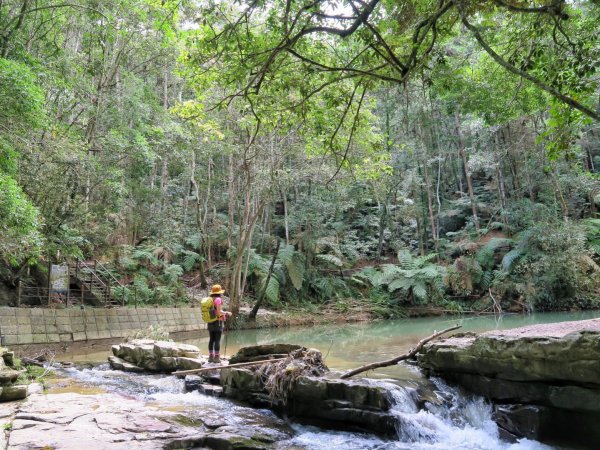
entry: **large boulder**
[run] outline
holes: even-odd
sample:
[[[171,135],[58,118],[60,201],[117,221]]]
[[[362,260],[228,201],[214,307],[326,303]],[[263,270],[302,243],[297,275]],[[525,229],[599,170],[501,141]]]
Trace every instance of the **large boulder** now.
[[[536,325],[508,330],[493,331],[477,335],[459,335],[427,344],[418,357],[418,364],[430,373],[437,374],[478,394],[483,395],[496,403],[495,417],[500,428],[510,435],[546,440],[562,439],[600,446],[600,430],[595,424],[600,423],[600,318],[590,320]]]
[[[187,370],[200,368],[206,363],[206,359],[201,356],[200,351],[196,346],[186,344],[164,341],[157,341],[146,339],[138,339],[130,342],[112,346],[112,351],[113,355],[108,358],[109,363],[113,369],[122,370],[132,372],[141,372],[145,371],[154,372],[169,373],[180,370]]]

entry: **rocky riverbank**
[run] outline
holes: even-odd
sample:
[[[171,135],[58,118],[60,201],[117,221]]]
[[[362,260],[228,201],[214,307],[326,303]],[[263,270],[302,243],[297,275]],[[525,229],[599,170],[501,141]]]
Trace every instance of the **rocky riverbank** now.
[[[478,335],[470,334],[457,335],[427,345],[418,358],[419,365],[429,373],[438,375],[475,393],[485,396],[495,403],[495,419],[507,437],[528,437],[544,441],[557,440],[577,443],[598,448],[600,444],[600,429],[597,425],[600,421],[600,319],[537,325],[507,330],[486,332]]]

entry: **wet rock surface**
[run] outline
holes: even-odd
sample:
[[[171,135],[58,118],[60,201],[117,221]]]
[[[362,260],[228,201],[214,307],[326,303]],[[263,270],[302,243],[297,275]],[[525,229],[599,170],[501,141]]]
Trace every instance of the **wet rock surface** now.
[[[257,415],[248,417],[244,423],[237,423],[232,427],[230,418],[204,412],[196,417],[191,414],[164,410],[136,399],[122,397],[111,394],[82,395],[70,392],[55,394],[33,394],[16,408],[11,417],[12,421],[8,435],[7,450],[31,448],[72,449],[170,449],[193,448],[228,449],[270,449],[274,442],[289,438],[291,432],[281,420],[274,418],[266,419]]]
[[[283,344],[275,344],[242,348],[239,353],[231,357],[230,361],[242,362],[268,359],[287,355],[286,351],[297,357],[278,363],[277,371],[266,372],[249,368],[230,368],[221,371],[221,382],[224,396],[245,402],[255,407],[266,407],[302,422],[331,429],[360,430],[387,436],[395,436],[397,432],[398,417],[390,411],[393,400],[388,388],[368,380],[340,380],[323,365],[321,355],[317,350]],[[187,388],[202,390],[205,386],[201,380],[210,373],[197,377],[189,377],[186,381]],[[273,393],[273,384],[276,388],[278,383],[282,384],[278,393]],[[301,375],[285,379],[288,375],[294,373]],[[319,367],[311,370],[310,363]],[[273,380],[281,375],[281,381]]]
[[[479,335],[460,335],[427,344],[418,358],[419,365],[427,371],[436,374],[473,392],[485,396],[495,402],[497,406],[495,417],[499,427],[509,435],[545,440],[558,438],[600,447],[600,429],[597,425],[600,421],[600,318],[582,321],[537,325],[483,333]]]

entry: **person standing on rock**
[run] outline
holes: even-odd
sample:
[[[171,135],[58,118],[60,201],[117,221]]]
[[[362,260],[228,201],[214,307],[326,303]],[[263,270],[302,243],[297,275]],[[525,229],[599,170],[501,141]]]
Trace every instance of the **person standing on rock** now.
[[[223,311],[223,302],[221,296],[225,291],[218,283],[212,286],[209,296],[201,301],[202,315],[204,321],[207,322],[207,328],[209,332],[209,344],[208,342],[209,357],[208,362],[215,363],[220,363],[220,342],[224,327],[224,322],[227,317],[231,316],[231,312]]]

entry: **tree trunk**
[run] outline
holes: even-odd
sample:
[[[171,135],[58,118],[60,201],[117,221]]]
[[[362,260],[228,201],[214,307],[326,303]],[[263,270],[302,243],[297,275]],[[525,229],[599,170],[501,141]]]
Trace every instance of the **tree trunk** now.
[[[271,278],[274,267],[280,246],[281,242],[280,239],[277,239],[277,243],[268,272],[265,283],[265,285],[260,294],[257,300],[255,305],[251,311],[248,317],[250,321],[254,321],[265,296],[266,291]]]
[[[460,121],[459,114],[457,111],[455,114],[455,127],[457,138],[459,153],[461,157],[465,174],[472,212],[475,227],[478,232],[480,228],[476,205],[474,197],[474,193],[470,171],[468,165],[468,157],[466,151],[462,134],[460,128]]]

